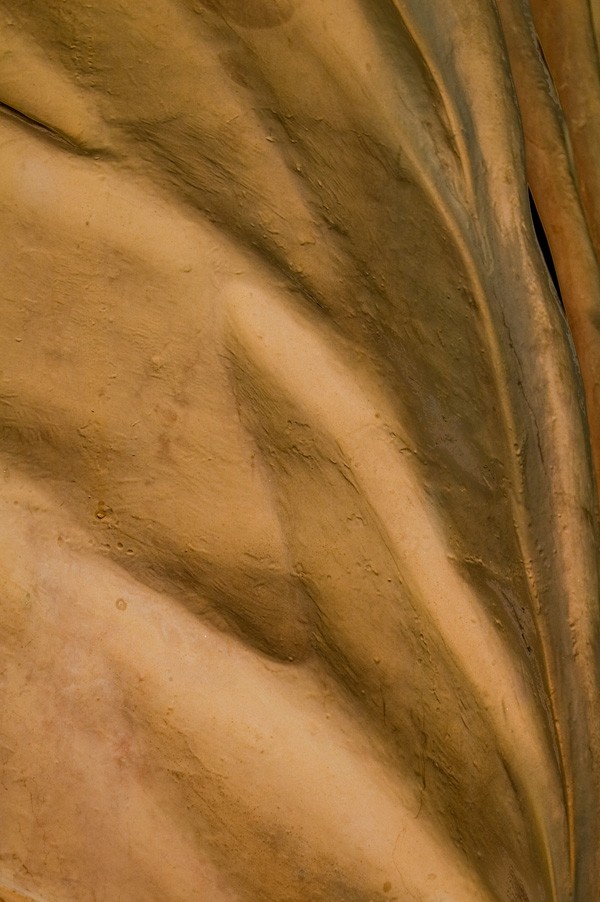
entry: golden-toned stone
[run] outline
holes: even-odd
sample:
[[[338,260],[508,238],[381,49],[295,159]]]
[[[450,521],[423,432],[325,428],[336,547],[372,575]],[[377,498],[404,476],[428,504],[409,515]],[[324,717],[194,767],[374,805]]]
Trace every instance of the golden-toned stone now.
[[[0,727],[0,899],[42,902],[357,902],[418,899],[424,902],[589,902],[599,897],[598,518],[592,456],[600,473],[598,203],[599,93],[595,2],[555,0],[152,0],[127,4],[117,0],[0,0],[0,220],[2,267],[0,355],[0,620],[2,707]],[[549,241],[568,324],[540,251],[529,210],[529,186]]]

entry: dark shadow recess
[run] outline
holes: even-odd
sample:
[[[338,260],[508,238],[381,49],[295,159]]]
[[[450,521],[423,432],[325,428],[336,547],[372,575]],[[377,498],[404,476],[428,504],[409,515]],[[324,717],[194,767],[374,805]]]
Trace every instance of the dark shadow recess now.
[[[530,189],[528,190],[530,209],[536,237],[543,257],[550,276],[555,288],[560,303],[564,311],[564,306],[560,287],[553,259],[545,231]]]

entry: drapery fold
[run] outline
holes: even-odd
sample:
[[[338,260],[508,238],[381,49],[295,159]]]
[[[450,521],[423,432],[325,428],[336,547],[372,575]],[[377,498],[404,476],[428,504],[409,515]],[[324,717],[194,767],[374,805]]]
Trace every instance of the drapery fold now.
[[[144,586],[166,593],[174,605],[246,646],[255,662],[323,675],[345,731],[348,705],[365,743],[365,786],[388,780],[390,812],[424,860],[444,862],[444,890],[451,898],[585,900],[597,897],[600,866],[594,823],[600,802],[598,692],[598,525],[593,463],[600,452],[597,382],[599,277],[597,252],[595,144],[598,63],[589,6],[519,0],[261,2],[153,0],[137,5],[2,0],[0,26],[8,48],[0,62],[6,288],[7,338],[1,400],[3,452],[32,479],[52,488],[103,555]],[[243,844],[243,807],[233,754],[225,778],[209,772],[177,789],[190,797],[189,831],[199,822],[197,842],[246,899],[295,899],[388,897],[374,882],[388,834],[369,861],[321,848],[309,889],[294,884],[294,861],[304,861],[308,816],[279,823],[269,804],[255,809],[263,844],[248,840],[255,859],[231,864],[231,845],[209,839],[210,830]],[[139,739],[163,773],[176,747],[188,763],[203,754],[179,747],[200,714],[191,706],[171,737],[141,719]],[[430,870],[409,853],[400,856],[398,893],[431,899]],[[528,203],[529,184],[548,237],[565,305],[565,320],[535,238]],[[281,793],[281,774],[272,762],[263,775],[265,792]],[[127,695],[132,677],[122,648],[113,665]],[[12,337],[51,314],[55,328],[30,328],[28,343]],[[315,818],[330,825],[341,803],[333,798]],[[285,855],[273,862],[272,837],[286,832]],[[29,268],[18,255],[25,242],[43,262]],[[285,717],[302,719],[283,687]],[[93,322],[95,359],[81,351]],[[357,827],[356,849],[368,848],[369,830]],[[87,524],[87,497],[96,498],[94,529]],[[109,364],[123,382],[107,392]],[[343,741],[330,741],[332,773]],[[269,865],[274,873],[272,895],[262,882]],[[360,759],[343,771],[359,781]],[[338,799],[355,791],[341,779]]]

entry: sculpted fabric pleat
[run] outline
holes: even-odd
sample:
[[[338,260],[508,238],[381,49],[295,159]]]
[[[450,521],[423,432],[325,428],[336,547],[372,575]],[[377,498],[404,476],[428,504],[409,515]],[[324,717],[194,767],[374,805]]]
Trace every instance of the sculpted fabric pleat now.
[[[597,512],[588,431],[596,429],[594,315],[600,292],[593,226],[594,190],[585,133],[574,139],[571,94],[555,96],[538,46],[535,25],[551,72],[571,76],[545,12],[520,0],[247,2],[231,0],[153,0],[140,4],[1,0],[0,141],[3,246],[1,444],[6,476],[2,509],[9,714],[0,734],[10,754],[8,802],[0,830],[5,886],[32,899],[136,899],[378,900],[387,898],[586,901],[598,896],[598,846],[592,832],[599,801]],[[528,205],[529,182],[548,235],[583,376],[587,413],[571,337],[536,243]],[[53,810],[52,841],[32,839]],[[41,710],[52,720],[45,752]]]

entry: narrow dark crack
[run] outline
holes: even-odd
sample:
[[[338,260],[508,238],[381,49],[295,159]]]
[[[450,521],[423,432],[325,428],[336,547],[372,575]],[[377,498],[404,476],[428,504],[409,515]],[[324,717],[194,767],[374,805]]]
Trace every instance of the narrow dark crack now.
[[[0,100],[0,117],[5,116],[23,125],[30,129],[34,129],[40,136],[52,142],[73,153],[85,156],[101,157],[107,159],[117,159],[116,154],[107,148],[90,146],[86,143],[78,141],[65,132],[28,115]]]
[[[534,229],[537,240],[539,246],[548,271],[554,286],[559,301],[564,311],[564,306],[559,282],[548,240],[531,191],[529,189],[529,202]]]
[[[69,147],[69,149],[79,152],[81,149],[77,143],[63,133],[23,113],[4,102],[0,102],[0,113],[1,113],[19,121],[25,125],[42,131],[46,137]]]

